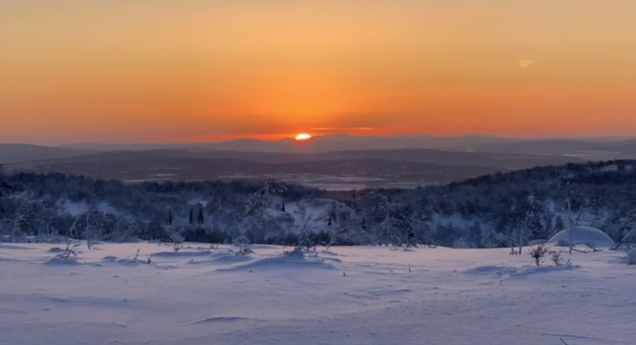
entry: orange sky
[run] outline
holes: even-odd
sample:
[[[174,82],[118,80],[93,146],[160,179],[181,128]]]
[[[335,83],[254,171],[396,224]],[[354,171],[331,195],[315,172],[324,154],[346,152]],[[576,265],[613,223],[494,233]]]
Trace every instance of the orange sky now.
[[[273,139],[308,132],[313,134],[346,133],[360,135],[417,134],[455,135],[476,133],[526,137],[636,135],[636,0],[485,0],[481,1],[455,0],[134,0],[0,0],[0,142],[34,142],[38,143],[202,141],[247,137]]]

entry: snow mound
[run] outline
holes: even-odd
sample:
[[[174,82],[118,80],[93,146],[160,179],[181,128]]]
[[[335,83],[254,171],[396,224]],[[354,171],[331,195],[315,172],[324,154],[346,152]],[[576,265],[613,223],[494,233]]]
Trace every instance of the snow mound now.
[[[229,265],[236,264],[244,263],[252,260],[252,258],[245,256],[239,256],[229,253],[222,255],[210,255],[211,259],[199,260],[194,260],[188,261],[188,264],[229,264]]]
[[[142,260],[129,258],[121,259],[114,256],[107,256],[107,257],[102,258],[101,263],[106,264],[116,264],[124,266],[136,266],[142,264],[147,264],[147,262]]]
[[[201,252],[194,252],[182,251],[176,252],[172,251],[174,252],[161,252],[153,254],[152,256],[158,258],[176,258],[197,257],[210,256],[210,252],[203,251]]]
[[[2,261],[9,262],[16,262],[20,260],[15,259],[0,257],[0,262],[4,262]]]
[[[238,317],[212,317],[206,319],[200,320],[190,323],[192,325],[202,324],[213,323],[230,323],[243,321],[254,320],[250,318]]]
[[[504,276],[517,277],[524,277],[537,274],[547,274],[549,273],[578,270],[581,266],[565,265],[559,266],[530,266],[519,268],[503,266],[478,266],[464,271],[465,274],[487,276],[494,275],[500,277]]]
[[[629,265],[636,265],[636,248],[634,249],[632,249],[627,252],[628,262]]]
[[[250,257],[246,256],[229,255],[225,255],[223,256],[219,256],[215,257],[212,261],[213,263],[226,264],[231,264],[247,262],[252,260]]]
[[[321,260],[310,260],[302,258],[281,256],[282,257],[267,258],[259,260],[253,261],[247,264],[234,266],[229,268],[218,269],[217,271],[232,271],[255,270],[288,269],[297,269],[304,270],[308,269],[329,270],[336,270],[335,266],[332,265]]]
[[[582,226],[572,229],[572,241],[574,246],[581,244],[582,245],[587,245],[589,244],[599,248],[609,248],[614,245],[614,241],[604,232],[598,229]],[[570,229],[561,231],[552,237],[548,242],[548,244],[560,246],[569,246],[570,236]]]
[[[46,265],[80,265],[82,264],[76,260],[78,259],[74,258],[70,258],[54,257],[49,260],[43,263]]]
[[[31,248],[24,247],[11,245],[4,245],[0,244],[0,250],[30,250]]]
[[[563,265],[559,266],[530,266],[519,269],[511,273],[511,276],[518,277],[525,277],[538,274],[545,274],[557,272],[574,271],[579,270],[581,266],[575,265]]]
[[[495,275],[500,276],[504,275],[511,274],[517,271],[517,269],[512,267],[502,266],[481,266],[475,267],[464,271],[465,274],[474,275]]]

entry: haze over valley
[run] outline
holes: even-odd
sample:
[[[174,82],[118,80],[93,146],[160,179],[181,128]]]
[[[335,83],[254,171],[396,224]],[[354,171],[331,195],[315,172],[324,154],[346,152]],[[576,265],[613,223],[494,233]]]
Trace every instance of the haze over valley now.
[[[342,135],[315,137],[304,142],[288,139],[275,141],[241,140],[213,143],[171,144],[73,144],[56,147],[12,144],[0,144],[0,161],[15,169],[24,169],[37,172],[58,172],[131,182],[173,180],[196,181],[220,179],[262,180],[273,179],[320,188],[341,190],[379,187],[388,188],[406,188],[459,181],[496,172],[504,172],[540,166],[603,160],[636,158],[636,140],[621,138],[563,139],[528,140],[481,136],[455,137],[413,136],[379,137],[361,137]]]

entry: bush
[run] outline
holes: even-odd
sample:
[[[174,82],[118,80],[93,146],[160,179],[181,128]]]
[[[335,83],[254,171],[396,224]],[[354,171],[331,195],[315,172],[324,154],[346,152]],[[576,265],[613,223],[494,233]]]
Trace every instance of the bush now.
[[[554,264],[556,266],[568,265],[568,267],[571,263],[569,258],[567,261],[563,258],[563,254],[567,252],[565,251],[552,251],[550,252],[551,256],[551,260]]]
[[[236,252],[236,256],[245,256],[253,252],[250,247],[250,242],[248,238],[244,235],[241,235],[234,239],[233,244],[234,246],[239,247],[239,250]]]
[[[547,254],[548,250],[544,245],[539,245],[534,248],[530,249],[530,255],[535,261],[536,266],[540,266],[543,262],[543,257]]]
[[[283,253],[288,257],[300,258],[304,258],[305,255],[301,246],[296,246],[293,251],[287,251]]]

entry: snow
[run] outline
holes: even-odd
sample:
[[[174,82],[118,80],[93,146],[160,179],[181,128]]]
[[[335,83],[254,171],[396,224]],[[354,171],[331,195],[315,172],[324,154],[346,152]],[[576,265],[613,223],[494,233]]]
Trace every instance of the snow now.
[[[601,172],[615,172],[619,171],[619,166],[616,164],[613,164],[605,166],[600,169]]]
[[[89,205],[85,202],[73,202],[69,200],[65,200],[61,205],[62,209],[68,214],[74,217],[77,217],[85,214],[90,209]],[[103,202],[97,205],[97,209],[102,213],[107,214],[118,215],[119,211],[107,203]]]
[[[89,209],[88,205],[84,202],[79,203],[73,202],[69,200],[65,200],[63,204],[61,205],[66,212],[67,213],[72,216],[76,217],[86,213]]]
[[[609,248],[614,245],[614,241],[605,233],[598,229],[582,226],[578,226],[573,229],[572,234],[572,239],[573,245],[583,244],[584,245],[591,244],[598,248]],[[554,235],[548,242],[549,243],[555,245],[569,246],[570,240],[570,230],[566,229]]]
[[[626,345],[636,343],[636,297],[632,287],[636,285],[636,267],[625,265],[625,253],[606,250],[587,254],[575,252],[571,257],[572,265],[556,267],[548,263],[541,267],[532,267],[530,255],[511,256],[508,249],[480,249],[416,248],[410,251],[392,250],[387,247],[332,247],[329,252],[307,253],[304,258],[286,256],[282,253],[293,249],[277,246],[253,245],[254,254],[244,257],[234,256],[231,245],[203,251],[204,244],[188,243],[176,254],[171,246],[148,243],[99,244],[97,249],[89,250],[84,243],[77,248],[78,258],[70,263],[60,259],[59,245],[22,243],[0,245],[0,343],[25,345],[124,344],[190,345],[225,344],[289,345],[304,344],[421,344],[496,345],[562,344],[560,338],[572,345]]]
[[[628,264],[631,265],[636,265],[636,248],[632,249],[627,252],[628,258]]]

